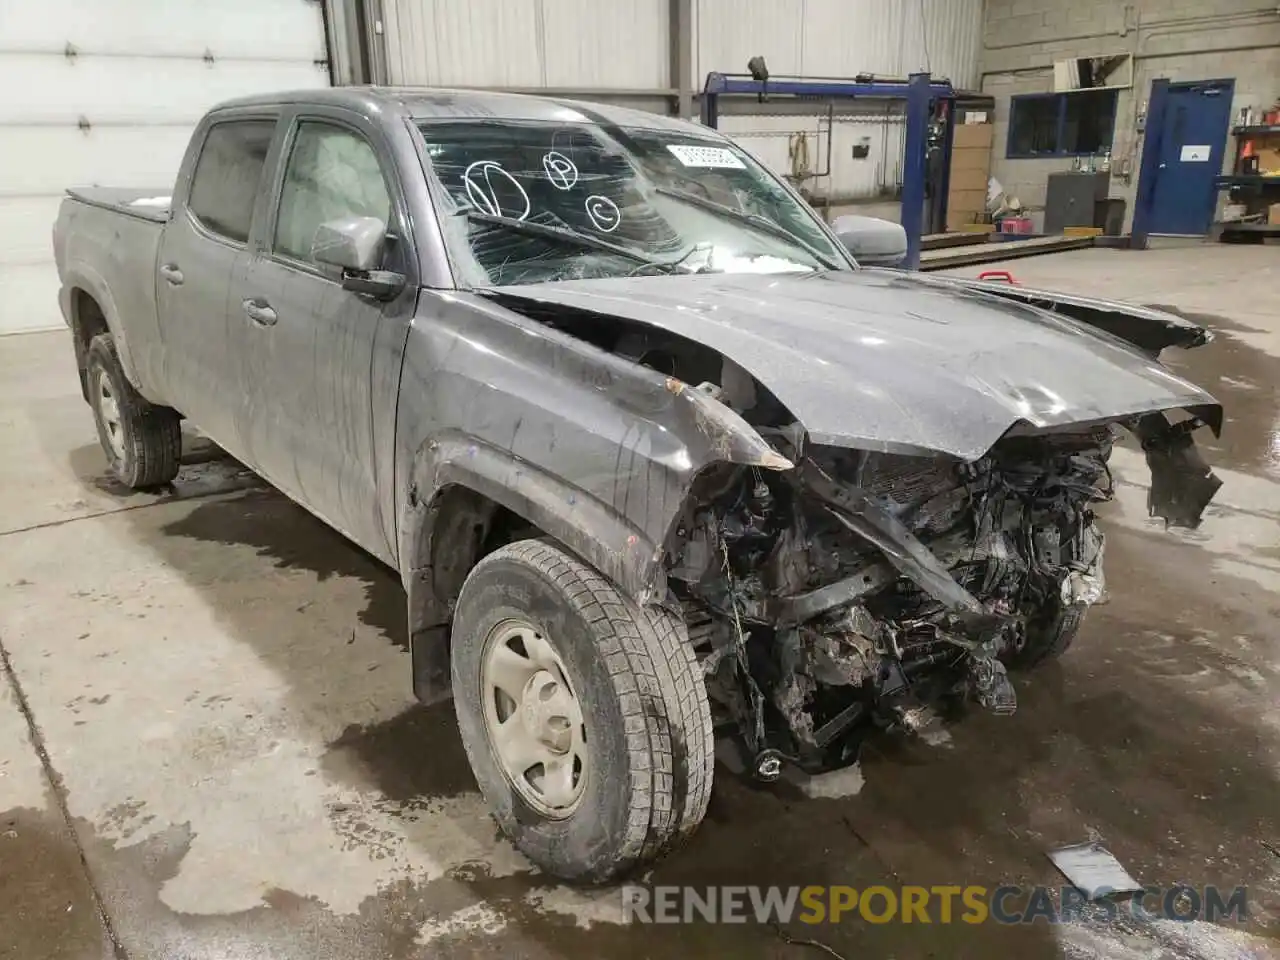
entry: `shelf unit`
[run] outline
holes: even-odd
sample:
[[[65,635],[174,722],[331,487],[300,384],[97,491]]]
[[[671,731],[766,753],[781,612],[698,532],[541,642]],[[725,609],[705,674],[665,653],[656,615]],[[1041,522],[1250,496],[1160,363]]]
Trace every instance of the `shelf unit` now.
[[[1248,136],[1255,136],[1280,135],[1280,124],[1273,124],[1269,125],[1259,125],[1237,126],[1232,129],[1232,133],[1237,137]]]
[[[1266,214],[1271,204],[1280,202],[1280,175],[1241,174],[1244,144],[1249,141],[1274,138],[1280,141],[1280,125],[1272,124],[1236,126],[1232,130],[1235,140],[1235,152],[1232,167],[1233,173],[1215,178],[1215,190],[1229,190],[1229,198],[1232,203],[1243,204],[1249,215]],[[1215,230],[1221,239],[1239,242],[1263,242],[1267,237],[1280,237],[1280,224],[1225,222],[1216,225]]]
[[[1220,189],[1240,186],[1244,187],[1251,186],[1271,186],[1280,185],[1280,175],[1269,175],[1255,174],[1253,175],[1225,175],[1217,177],[1215,181],[1216,186]]]

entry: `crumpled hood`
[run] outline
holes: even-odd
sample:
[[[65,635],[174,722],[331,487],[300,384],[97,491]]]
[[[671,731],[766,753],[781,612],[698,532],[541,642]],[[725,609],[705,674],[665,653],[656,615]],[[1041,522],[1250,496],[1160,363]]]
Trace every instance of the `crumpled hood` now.
[[[978,459],[1015,424],[1049,427],[1177,408],[1219,407],[1210,395],[1120,340],[1070,319],[993,296],[885,270],[800,275],[716,274],[567,281],[496,288],[493,293],[621,317],[668,331],[712,348],[754,375],[801,421],[813,442],[902,453],[945,453],[967,460]]]

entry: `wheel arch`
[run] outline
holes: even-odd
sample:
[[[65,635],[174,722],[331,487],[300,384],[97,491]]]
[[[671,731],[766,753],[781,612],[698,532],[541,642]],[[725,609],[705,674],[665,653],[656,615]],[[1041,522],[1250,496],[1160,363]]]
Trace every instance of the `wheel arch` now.
[[[403,516],[399,546],[400,568],[408,599],[408,613],[415,694],[426,703],[449,697],[448,632],[455,604],[468,573],[481,558],[509,541],[526,536],[547,535],[604,576],[625,596],[641,605],[666,592],[661,547],[609,506],[563,480],[474,439],[458,437],[427,443],[416,459]]]
[[[128,344],[122,333],[122,328],[117,308],[106,283],[101,276],[84,264],[69,265],[64,282],[67,300],[67,318],[72,331],[76,361],[81,383],[82,395],[88,400],[87,381],[86,377],[88,346],[94,337],[102,333],[110,333],[114,340],[122,371],[136,389],[138,382]]]

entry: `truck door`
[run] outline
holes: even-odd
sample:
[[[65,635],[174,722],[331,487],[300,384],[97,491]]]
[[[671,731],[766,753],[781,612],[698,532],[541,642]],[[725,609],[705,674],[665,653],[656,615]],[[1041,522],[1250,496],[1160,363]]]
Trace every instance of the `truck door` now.
[[[236,423],[238,405],[231,401],[239,374],[239,365],[228,338],[228,296],[232,274],[246,254],[255,209],[277,120],[274,116],[231,116],[213,122],[193,139],[200,142],[193,163],[189,157],[173,198],[174,215],[164,229],[156,266],[156,285],[167,395],[191,421],[238,457],[244,454]]]
[[[341,269],[315,261],[311,246],[321,223],[349,216],[376,217],[389,226],[383,254],[385,267],[409,277],[402,299],[415,297],[417,279],[407,248],[402,196],[378,131],[359,116],[339,109],[317,107],[315,113],[299,111],[284,142],[282,167],[272,194],[274,209],[264,225],[232,297],[232,332],[241,349],[247,413],[243,416],[255,465],[275,484],[366,549],[391,563],[393,558],[381,512],[376,472],[375,431],[394,431],[393,415],[373,421],[374,391],[387,386],[372,384],[373,371],[388,369],[374,359],[380,336],[396,336],[395,324],[380,323],[386,310],[405,315],[404,303],[386,304],[343,288]]]

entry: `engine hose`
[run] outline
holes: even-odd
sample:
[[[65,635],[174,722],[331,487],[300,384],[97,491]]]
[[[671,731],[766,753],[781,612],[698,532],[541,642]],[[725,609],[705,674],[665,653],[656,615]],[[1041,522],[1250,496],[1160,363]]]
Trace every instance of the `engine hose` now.
[[[940,650],[934,653],[903,664],[903,671],[909,677],[920,673],[933,667],[958,658],[954,648],[949,650]]]

